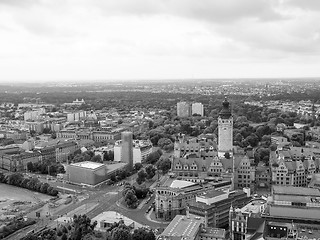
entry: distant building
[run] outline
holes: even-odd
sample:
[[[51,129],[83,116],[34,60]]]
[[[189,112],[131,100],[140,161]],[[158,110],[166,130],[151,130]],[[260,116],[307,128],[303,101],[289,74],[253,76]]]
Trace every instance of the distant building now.
[[[191,107],[190,103],[186,102],[178,102],[177,105],[177,116],[180,117],[187,117],[191,116]]]
[[[30,111],[28,111],[24,113],[24,119],[25,121],[30,120],[35,120],[39,119],[40,116],[46,112],[44,108],[39,108],[41,109]]]
[[[191,113],[192,115],[196,114],[202,116],[204,116],[204,111],[203,104],[201,103],[192,103],[191,108]]]
[[[73,122],[82,120],[87,116],[86,111],[79,111],[75,112],[69,113],[67,115],[67,122]]]
[[[145,140],[133,140],[133,164],[138,163],[144,163],[149,154],[152,152],[152,145],[151,141]],[[123,161],[122,158],[122,140],[121,142],[120,140],[116,142],[113,151],[114,149],[114,161],[118,162]]]
[[[224,106],[219,114],[218,121],[218,156],[220,157],[224,157],[227,152],[231,157],[233,154],[233,118],[232,116],[229,102],[228,102],[226,98],[222,105]]]

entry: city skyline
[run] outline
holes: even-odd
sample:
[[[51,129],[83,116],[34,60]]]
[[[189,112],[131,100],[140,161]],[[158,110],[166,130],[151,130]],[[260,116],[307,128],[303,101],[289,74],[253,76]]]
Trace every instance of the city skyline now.
[[[2,0],[0,4],[0,53],[0,83],[22,81],[85,81],[96,80],[100,81],[166,79],[240,78],[255,78],[316,77],[320,76],[319,63],[319,42],[320,30],[315,23],[319,21],[320,4],[315,1],[302,2],[293,0],[255,1],[242,0],[214,1],[149,1],[141,0],[133,2],[126,0],[109,2],[89,1],[44,1],[40,0],[16,1]]]

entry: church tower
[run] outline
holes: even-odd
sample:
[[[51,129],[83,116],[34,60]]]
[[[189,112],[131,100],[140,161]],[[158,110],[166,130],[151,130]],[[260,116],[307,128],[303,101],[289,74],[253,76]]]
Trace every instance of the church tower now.
[[[233,155],[233,118],[232,116],[229,102],[228,102],[226,98],[223,103],[223,107],[220,113],[219,112],[218,123],[218,156],[220,157],[224,157],[227,152],[231,158]]]

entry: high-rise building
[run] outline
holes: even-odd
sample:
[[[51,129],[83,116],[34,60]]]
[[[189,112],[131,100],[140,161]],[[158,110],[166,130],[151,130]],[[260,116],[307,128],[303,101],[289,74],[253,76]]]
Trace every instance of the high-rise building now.
[[[224,106],[219,114],[218,121],[218,156],[221,157],[225,157],[225,153],[229,153],[229,157],[233,155],[233,118],[232,116],[229,102],[228,102],[226,98],[222,105]]]
[[[178,102],[177,105],[177,116],[180,117],[189,117],[191,114],[191,107],[190,103],[186,102]]]
[[[121,158],[123,162],[128,163],[128,169],[131,171],[133,168],[133,136],[132,132],[130,132],[126,131],[121,133],[122,146],[121,149]]]
[[[202,116],[204,116],[204,111],[203,104],[201,103],[192,103],[191,108],[192,115],[196,114]]]

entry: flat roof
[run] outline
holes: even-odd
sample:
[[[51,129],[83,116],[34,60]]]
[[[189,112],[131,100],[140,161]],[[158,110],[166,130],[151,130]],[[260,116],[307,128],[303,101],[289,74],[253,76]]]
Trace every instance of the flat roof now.
[[[179,180],[175,180],[173,181],[172,182],[170,186],[172,188],[183,188],[195,185],[197,184],[189,181]]]
[[[228,193],[220,190],[211,190],[207,192],[206,190],[203,194],[202,193],[199,197],[208,199],[212,198],[225,194],[226,194]]]
[[[313,196],[320,197],[320,192],[318,189],[302,187],[284,186],[273,186],[273,194],[284,195],[290,195],[309,196]]]
[[[74,166],[90,169],[95,169],[99,168],[106,165],[103,165],[105,164],[94,162],[89,161],[85,161],[83,162],[73,163],[70,165]]]
[[[204,219],[203,218],[191,215],[188,217],[184,215],[176,215],[175,217],[160,236],[159,239],[165,239],[161,237],[189,237],[192,239],[196,236],[199,230],[202,223],[204,223]]]
[[[208,234],[209,235],[216,238],[225,238],[225,231],[226,233],[225,229],[219,228],[214,228],[206,227],[208,228],[203,228],[201,232],[201,234],[206,235]]]
[[[107,211],[101,213],[92,219],[91,222],[97,221],[98,223],[96,227],[96,228],[100,228],[100,224],[98,224],[102,221],[109,223],[120,222],[118,221],[123,220],[125,225],[129,225],[133,223],[134,223],[136,229],[144,226],[137,222],[117,212],[113,211]]]

